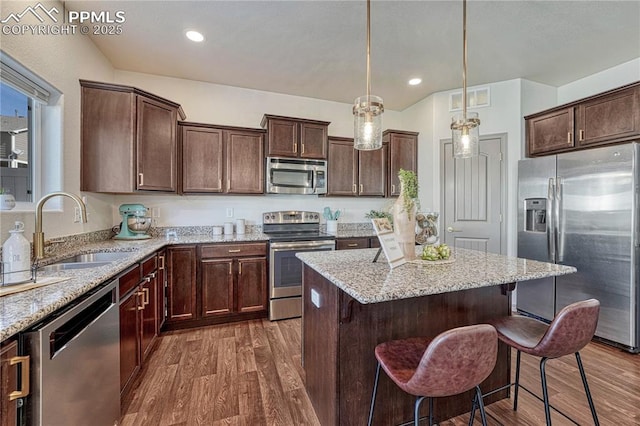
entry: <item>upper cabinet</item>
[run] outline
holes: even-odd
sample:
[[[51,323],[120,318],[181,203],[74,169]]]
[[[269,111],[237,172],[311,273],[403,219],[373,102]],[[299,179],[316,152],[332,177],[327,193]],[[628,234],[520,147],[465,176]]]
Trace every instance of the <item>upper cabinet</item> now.
[[[270,115],[265,114],[260,125],[267,130],[267,144],[266,152],[268,157],[287,157],[317,159],[327,159],[327,139],[329,122]]]
[[[179,125],[180,133],[180,164],[181,175],[180,193],[219,193],[262,194],[264,190],[264,129],[252,129],[184,122]]]
[[[177,118],[185,119],[184,113],[178,104],[133,87],[120,85],[80,80],[81,90],[81,191],[113,193],[132,193],[138,191],[152,191],[177,192]]]
[[[640,82],[633,84],[525,117],[527,129],[527,156],[536,156],[581,149],[607,144],[629,141],[637,138],[640,134]]]
[[[400,169],[413,171],[417,173],[417,145],[418,133],[398,130],[387,130],[383,132],[383,144],[388,144],[388,173],[387,194],[392,197],[400,195],[400,184],[398,174]]]
[[[353,139],[349,138],[330,137],[329,142],[329,158],[327,162],[328,186],[327,195],[340,196],[360,196],[381,197],[385,196],[387,165],[387,147],[385,143],[382,149],[369,151],[358,151],[353,148]]]

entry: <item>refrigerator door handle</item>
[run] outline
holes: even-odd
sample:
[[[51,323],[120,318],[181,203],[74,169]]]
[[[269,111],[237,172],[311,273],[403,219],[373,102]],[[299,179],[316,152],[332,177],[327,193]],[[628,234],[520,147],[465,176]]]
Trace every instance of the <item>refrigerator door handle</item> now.
[[[562,262],[564,257],[563,255],[564,251],[564,232],[561,219],[561,210],[563,207],[563,185],[561,177],[557,177],[556,181],[555,200],[556,198],[555,207],[555,214],[556,238],[556,242],[557,262]]]
[[[556,257],[555,248],[555,206],[556,202],[555,197],[555,178],[549,178],[548,187],[547,200],[548,198],[547,217],[548,222],[546,230],[547,242],[547,250],[549,257],[549,261],[555,262],[555,255]]]

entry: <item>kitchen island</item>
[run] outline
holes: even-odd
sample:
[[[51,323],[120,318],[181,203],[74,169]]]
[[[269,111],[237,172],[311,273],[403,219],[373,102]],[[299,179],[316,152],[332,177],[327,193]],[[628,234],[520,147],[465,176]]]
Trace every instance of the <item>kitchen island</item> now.
[[[576,268],[463,249],[454,249],[454,262],[445,264],[406,264],[391,271],[383,255],[377,263],[372,263],[376,249],[297,253],[304,264],[303,299],[303,362],[306,375],[306,388],[320,422],[324,425],[363,425],[367,420],[376,366],[374,349],[377,344],[389,340],[417,336],[434,337],[441,332],[459,326],[482,323],[511,313],[511,294],[516,282],[577,272]],[[381,375],[373,424],[386,425],[403,423],[412,419],[414,398],[402,392],[385,375]],[[435,420],[441,421],[469,411],[473,394],[469,392],[455,397],[435,399],[434,404]],[[496,368],[481,385],[483,393],[509,383],[510,374],[510,351],[506,345],[500,343]],[[509,396],[506,390],[486,398],[486,404]],[[422,404],[421,415],[428,415],[428,404]]]

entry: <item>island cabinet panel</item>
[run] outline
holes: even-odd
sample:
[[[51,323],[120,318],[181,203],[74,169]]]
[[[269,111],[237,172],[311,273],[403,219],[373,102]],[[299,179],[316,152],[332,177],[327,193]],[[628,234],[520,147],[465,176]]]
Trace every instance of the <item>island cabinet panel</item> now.
[[[391,197],[395,197],[400,195],[400,184],[398,174],[400,169],[413,171],[417,173],[417,147],[418,133],[398,130],[386,130],[383,134],[383,143],[388,144],[388,172],[387,195]]]
[[[329,122],[290,117],[285,117],[265,114],[260,125],[267,130],[266,152],[268,157],[288,157],[314,159],[327,159],[327,139]]]
[[[167,323],[171,323],[195,319],[197,315],[196,308],[196,245],[181,245],[167,248],[168,287],[167,298]]]
[[[361,425],[367,422],[377,362],[374,353],[376,344],[391,340],[419,336],[434,337],[441,332],[460,326],[483,323],[510,314],[510,293],[499,285],[468,290],[362,305],[305,264],[304,270],[303,317],[303,352],[307,391],[321,423],[328,425]],[[415,398],[402,391],[382,373],[375,408],[374,425],[400,424],[412,421]],[[461,395],[434,399],[434,412],[437,419],[442,420],[470,411],[472,391]],[[510,349],[500,342],[496,369],[481,385],[483,391],[495,389],[510,382]],[[486,397],[485,405],[508,396],[508,390]],[[421,406],[421,415],[428,416],[428,403]],[[318,293],[312,299],[311,292]]]
[[[177,192],[177,119],[185,117],[180,105],[136,88],[122,85],[81,80],[81,191],[116,193],[133,193],[139,191],[152,191]]]
[[[17,421],[17,408],[18,400],[9,401],[9,395],[13,392],[19,390],[18,385],[18,365],[10,365],[11,359],[18,356],[18,343],[16,339],[3,342],[0,346],[0,394],[1,398],[0,403],[0,426],[15,426]]]

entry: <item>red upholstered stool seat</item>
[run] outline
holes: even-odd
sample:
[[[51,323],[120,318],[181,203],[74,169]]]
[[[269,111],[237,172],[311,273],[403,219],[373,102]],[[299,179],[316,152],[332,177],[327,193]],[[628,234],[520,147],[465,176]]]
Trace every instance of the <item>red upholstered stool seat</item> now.
[[[420,404],[424,398],[429,398],[429,425],[433,424],[433,398],[455,395],[476,388],[476,395],[472,409],[475,412],[476,405],[480,408],[483,424],[487,424],[479,384],[487,378],[494,368],[497,355],[497,333],[491,325],[481,324],[448,330],[431,339],[417,337],[391,341],[379,344],[374,350],[378,363],[369,419],[369,425],[372,421],[380,369],[381,367],[401,390],[417,397],[414,412],[414,423],[418,425]]]

